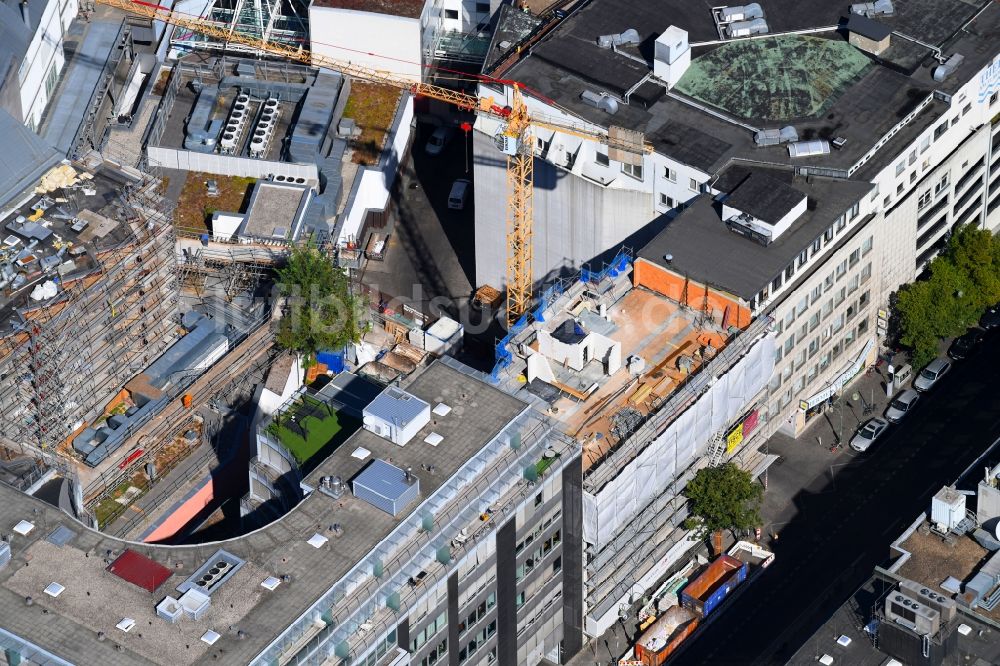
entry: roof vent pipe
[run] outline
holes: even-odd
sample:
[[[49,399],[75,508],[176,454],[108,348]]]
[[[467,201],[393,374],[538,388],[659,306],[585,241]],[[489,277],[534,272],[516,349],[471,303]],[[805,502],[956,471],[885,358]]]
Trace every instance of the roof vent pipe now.
[[[587,90],[580,94],[580,98],[586,104],[602,110],[611,115],[617,113],[619,107],[616,99],[605,93],[599,93]]]
[[[960,54],[956,53],[951,55],[945,63],[938,66],[934,69],[932,75],[934,80],[939,82],[944,80],[958,68],[964,60],[964,56]]]
[[[629,28],[621,33],[615,34],[603,35],[598,37],[597,42],[600,48],[609,49],[622,45],[633,44],[639,44],[641,39],[637,30]]]
[[[31,24],[29,8],[27,0],[21,0],[20,6],[22,18],[26,26],[31,30]]]

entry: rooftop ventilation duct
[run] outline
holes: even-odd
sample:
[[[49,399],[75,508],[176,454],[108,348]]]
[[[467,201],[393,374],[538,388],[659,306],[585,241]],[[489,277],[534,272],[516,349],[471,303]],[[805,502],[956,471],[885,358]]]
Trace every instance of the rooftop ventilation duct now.
[[[743,6],[735,6],[722,8],[720,12],[721,20],[726,23],[738,21],[744,21],[764,17],[764,13],[759,3],[751,3]]]
[[[877,0],[874,2],[870,2],[851,4],[850,9],[851,13],[862,15],[870,18],[880,15],[894,15],[894,8],[891,0]]]
[[[731,38],[744,37],[768,33],[769,29],[766,21],[762,18],[757,18],[749,20],[733,22],[727,25],[726,28]]]
[[[939,82],[944,80],[958,68],[964,60],[964,56],[960,54],[956,53],[951,55],[945,63],[938,66],[934,69],[932,75],[934,80]]]
[[[812,140],[810,141],[802,141],[790,143],[788,147],[789,156],[794,157],[805,157],[829,154],[831,150],[830,143],[825,140]]]
[[[618,110],[618,100],[605,93],[599,93],[587,90],[580,95],[581,100],[586,104],[602,110],[613,116]]]
[[[606,49],[628,44],[639,44],[641,39],[637,30],[629,28],[621,33],[598,36],[597,42],[600,47]]]
[[[766,129],[755,133],[754,140],[757,146],[763,147],[798,141],[797,131],[791,126],[787,126],[780,129]]]

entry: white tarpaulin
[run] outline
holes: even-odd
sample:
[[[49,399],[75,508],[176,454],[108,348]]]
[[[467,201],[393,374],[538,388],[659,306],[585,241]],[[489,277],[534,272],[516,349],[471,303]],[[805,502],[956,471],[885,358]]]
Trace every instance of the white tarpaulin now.
[[[748,403],[767,385],[774,368],[774,335],[767,335],[754,345],[748,353],[725,374],[721,376],[657,438],[595,495],[584,491],[584,540],[600,549],[613,538],[618,529],[670,485],[676,473],[680,473],[705,452],[710,438],[747,409]]]

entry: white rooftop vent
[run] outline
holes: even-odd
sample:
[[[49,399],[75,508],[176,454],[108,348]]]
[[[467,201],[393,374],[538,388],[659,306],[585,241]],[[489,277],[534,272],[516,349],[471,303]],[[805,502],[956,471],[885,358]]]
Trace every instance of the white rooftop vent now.
[[[443,440],[443,436],[435,432],[433,432],[425,437],[424,441],[434,447],[438,446]]]
[[[120,622],[116,624],[116,628],[126,633],[128,633],[135,626],[136,622],[133,618],[125,617]]]
[[[156,615],[161,618],[171,623],[175,623],[180,620],[183,615],[183,609],[178,600],[172,596],[168,596],[156,606]]]
[[[837,639],[837,643],[845,648],[851,644],[852,640],[848,635],[842,635]]]
[[[281,583],[281,579],[271,576],[269,576],[262,581],[261,586],[270,591],[274,591]]]
[[[586,104],[604,111],[609,114],[614,115],[618,110],[618,101],[606,93],[599,93],[587,90],[580,94],[581,100]]]
[[[833,657],[828,654],[824,654],[819,658],[818,662],[824,666],[831,666],[834,662]]]
[[[754,138],[755,144],[762,147],[769,146],[798,141],[798,137],[797,132],[793,126],[787,126],[780,129],[766,129],[755,133]]]
[[[629,28],[621,33],[598,36],[597,43],[601,48],[608,49],[618,46],[630,44],[640,44],[641,38],[637,30]]]
[[[44,593],[54,598],[58,597],[66,588],[62,585],[57,582],[53,582],[44,588]]]
[[[788,152],[791,157],[805,157],[830,154],[831,148],[830,143],[825,140],[811,140],[807,141],[799,141],[788,144]]]
[[[959,522],[965,518],[966,510],[966,495],[948,487],[944,487],[933,496],[931,510],[931,519],[934,524],[939,526],[943,531],[947,531],[957,526]]]
[[[211,601],[210,596],[196,589],[192,588],[187,590],[180,598],[178,602],[184,613],[189,619],[196,620],[200,620],[209,609]]]
[[[964,60],[964,56],[960,54],[956,53],[951,55],[945,63],[938,66],[934,69],[932,75],[935,81],[943,81],[959,67]]]
[[[215,644],[221,637],[221,635],[213,630],[207,630],[200,638],[200,640],[211,646]]]
[[[690,66],[691,54],[687,31],[675,26],[670,26],[655,40],[654,51],[654,75],[666,83],[668,88],[674,88]]]
[[[435,415],[440,416],[446,416],[453,410],[450,406],[444,403],[438,403],[432,410]]]
[[[769,29],[766,20],[762,18],[756,18],[745,21],[739,21],[728,24],[726,27],[729,37],[734,38],[744,37],[768,33]]]
[[[363,460],[367,459],[371,455],[371,451],[364,447],[358,447],[352,452],[351,457],[356,459]]]
[[[313,536],[308,539],[307,543],[315,548],[320,548],[328,542],[328,538],[316,532]]]
[[[964,623],[961,623],[958,628],[958,632],[963,636],[969,636],[972,632],[972,627]]]
[[[855,3],[850,6],[851,13],[862,15],[871,18],[880,15],[893,15],[894,9],[891,0],[876,0],[875,2]]]
[[[27,520],[21,520],[13,527],[13,531],[18,534],[22,536],[26,536],[34,529],[35,525]]]

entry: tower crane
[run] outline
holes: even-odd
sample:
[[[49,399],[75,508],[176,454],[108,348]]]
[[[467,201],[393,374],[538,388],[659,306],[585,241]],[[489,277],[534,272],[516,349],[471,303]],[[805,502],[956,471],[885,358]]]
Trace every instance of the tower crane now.
[[[192,16],[144,0],[96,0],[96,2],[151,20],[194,31],[219,40],[223,44],[238,44],[268,55],[336,71],[361,80],[393,87],[450,104],[460,109],[500,121],[501,129],[495,139],[498,146],[507,156],[508,207],[507,212],[507,325],[512,326],[531,307],[533,278],[532,261],[532,238],[533,216],[532,205],[534,144],[532,128],[539,127],[599,142],[606,145],[623,159],[641,160],[642,154],[653,152],[641,133],[612,126],[608,131],[531,115],[520,84],[512,81],[496,80],[512,89],[510,105],[501,105],[491,96],[482,97],[434,84],[415,81],[395,73],[362,65],[232,31],[227,24]]]

